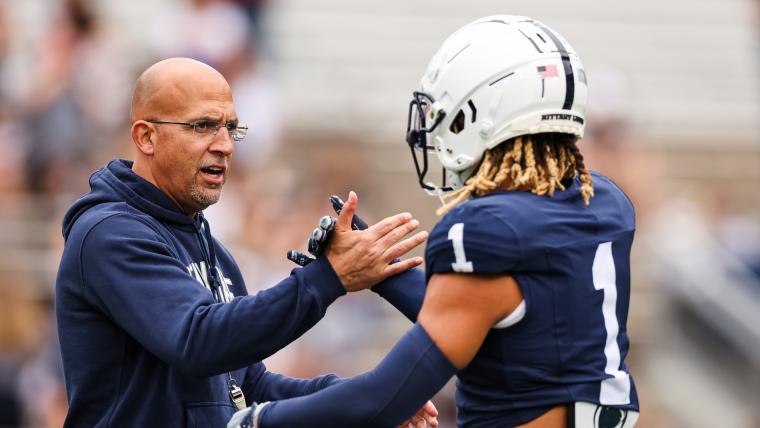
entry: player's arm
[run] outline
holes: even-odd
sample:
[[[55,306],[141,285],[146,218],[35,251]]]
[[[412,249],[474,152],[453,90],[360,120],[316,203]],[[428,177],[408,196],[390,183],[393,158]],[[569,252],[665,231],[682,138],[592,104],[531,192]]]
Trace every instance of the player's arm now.
[[[490,329],[498,322],[514,311],[523,299],[521,291],[516,281],[509,275],[489,275],[466,273],[433,274],[429,282],[426,297],[419,316],[419,321],[448,360],[458,369],[464,368],[474,357]]]
[[[246,396],[247,405],[255,407],[256,403],[260,403],[308,395],[341,382],[341,378],[333,374],[322,375],[311,379],[302,379],[289,377],[267,371],[264,363],[260,362],[248,367],[242,387]],[[436,427],[438,411],[432,402],[428,401],[423,407],[402,426],[405,428],[410,424],[416,427],[426,427],[425,422],[429,423],[432,427]]]
[[[477,352],[490,328],[517,307],[523,296],[513,278],[504,275],[437,274],[432,276],[418,322],[397,344],[377,368],[365,374],[349,379],[309,396],[266,404],[258,415],[260,428],[275,428],[308,424],[313,427],[383,427],[394,426],[408,417],[430,397],[435,394],[457,370],[465,367]]]
[[[266,403],[258,403],[248,410],[247,421],[249,426],[268,428],[307,426],[314,428],[354,428],[358,426],[384,428],[395,426],[411,417],[425,405],[426,401],[442,388],[455,372],[454,368],[436,347],[421,325],[416,325],[401,339],[375,369],[361,375],[346,379],[310,395]],[[242,421],[234,421],[228,426],[235,427]],[[256,424],[251,420],[257,417]]]
[[[409,270],[388,278],[370,289],[379,295],[388,302],[412,322],[416,322],[420,310],[422,306],[426,291],[425,274],[422,270],[416,269]]]

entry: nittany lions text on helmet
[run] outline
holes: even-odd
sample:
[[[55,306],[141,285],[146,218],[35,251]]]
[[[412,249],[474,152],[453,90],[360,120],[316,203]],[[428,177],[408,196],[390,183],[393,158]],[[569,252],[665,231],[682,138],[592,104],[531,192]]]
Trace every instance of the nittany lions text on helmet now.
[[[448,37],[430,62],[422,79],[419,91],[415,91],[409,109],[407,132],[407,141],[412,150],[421,186],[433,194],[457,189],[471,176],[486,150],[516,136],[552,132],[583,136],[587,101],[586,75],[581,62],[574,50],[562,36],[542,23],[526,17],[503,15],[494,15],[477,20],[463,27]],[[439,185],[426,181],[428,166],[428,151],[435,151],[444,169],[444,182]]]

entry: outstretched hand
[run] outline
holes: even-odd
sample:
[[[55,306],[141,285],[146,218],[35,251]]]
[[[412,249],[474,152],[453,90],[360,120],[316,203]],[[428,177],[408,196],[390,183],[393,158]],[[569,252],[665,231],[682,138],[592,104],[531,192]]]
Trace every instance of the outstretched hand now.
[[[423,260],[420,256],[390,264],[390,262],[409,252],[427,239],[427,231],[419,232],[406,239],[401,239],[418,228],[419,222],[408,213],[402,213],[386,218],[364,230],[352,230],[352,219],[358,205],[358,196],[352,190],[336,221],[330,244],[324,253],[347,291],[356,291],[370,287],[386,278],[422,264]]]

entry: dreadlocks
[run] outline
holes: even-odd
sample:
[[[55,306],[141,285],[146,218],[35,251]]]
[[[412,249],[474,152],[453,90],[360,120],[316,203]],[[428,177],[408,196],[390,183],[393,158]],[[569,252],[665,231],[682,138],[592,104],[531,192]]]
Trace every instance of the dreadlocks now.
[[[581,182],[581,193],[585,204],[588,205],[593,194],[592,180],[585,166],[583,156],[576,146],[577,138],[571,134],[553,133],[543,133],[517,137],[506,141],[486,151],[484,158],[475,174],[467,180],[463,187],[444,196],[444,205],[436,211],[438,215],[442,215],[458,204],[469,198],[473,194],[481,196],[497,189],[504,190],[529,191],[537,195],[547,195],[551,197],[557,189],[564,190],[566,183],[578,174]]]

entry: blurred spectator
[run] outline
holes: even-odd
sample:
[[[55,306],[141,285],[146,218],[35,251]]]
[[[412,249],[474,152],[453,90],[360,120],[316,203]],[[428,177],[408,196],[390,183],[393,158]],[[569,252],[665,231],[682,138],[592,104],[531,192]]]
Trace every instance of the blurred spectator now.
[[[15,386],[19,365],[18,361],[13,360],[6,350],[0,348],[0,427],[14,427],[20,425],[22,420],[21,404],[16,392]]]
[[[658,178],[662,176],[661,161],[655,152],[654,154],[645,143],[634,140],[631,132],[635,122],[630,101],[633,94],[631,84],[626,75],[615,69],[604,65],[592,65],[587,68],[589,84],[589,96],[586,133],[582,141],[587,166],[608,176],[626,193],[636,207],[637,219],[645,219],[652,211],[658,203],[660,187],[656,185]]]
[[[723,187],[717,184],[705,190],[706,206],[702,209],[709,222],[709,227],[712,233],[720,244],[760,280],[760,219],[756,214],[757,209],[753,209],[744,201],[739,201],[727,193]]]
[[[244,167],[237,172],[264,165],[269,160],[280,139],[280,110],[278,89],[268,74],[258,53],[255,34],[251,23],[246,16],[246,10],[258,9],[259,1],[235,2],[227,0],[191,0],[166,18],[156,22],[154,37],[157,42],[156,51],[159,57],[185,56],[207,63],[221,72],[228,81],[235,95],[235,103],[238,116],[250,127],[245,143],[237,146],[234,161]],[[247,9],[242,7],[241,3],[247,4]]]
[[[0,283],[0,427],[14,427],[22,424],[22,404],[17,394],[16,387],[19,369],[23,363],[24,353],[19,349],[27,332],[16,316],[21,305],[17,305],[13,294],[6,290],[9,284],[4,281]],[[4,196],[18,192],[23,182],[20,178],[22,172],[21,157],[15,148],[18,141],[18,129],[13,117],[5,89],[7,54],[11,44],[9,26],[5,2],[0,0],[0,84],[0,110],[0,150],[4,154],[0,159],[0,173],[4,178],[0,183],[0,195]],[[11,307],[6,307],[10,303]]]
[[[0,151],[4,154],[0,159],[0,173],[4,178],[0,183],[0,193],[8,192],[15,193],[23,188],[23,168],[22,156],[16,148],[21,137],[21,133],[16,120],[12,113],[10,102],[6,93],[6,87],[2,82],[6,80],[5,66],[10,46],[10,34],[5,2],[0,1]]]
[[[33,358],[40,350],[44,335],[43,320],[49,315],[45,312],[46,308],[35,299],[24,295],[22,289],[8,289],[8,283],[1,283],[0,289],[0,426],[21,426],[24,419],[24,403],[17,394],[17,387],[19,380],[19,372],[29,359]],[[24,284],[23,279],[18,276],[3,275],[10,283],[20,285]]]
[[[760,222],[754,217],[748,215],[738,214],[723,218],[718,224],[716,228],[718,239],[754,273],[760,279]]]
[[[10,45],[10,35],[5,2],[0,1],[0,59],[3,59],[7,53]]]
[[[255,36],[256,45],[261,46],[261,40],[264,35],[262,29],[262,16],[268,3],[268,0],[231,0],[240,6],[245,11],[247,15]]]
[[[42,331],[41,345],[38,351],[25,361],[18,375],[17,390],[21,405],[24,411],[25,426],[49,428],[59,427],[63,425],[68,408],[61,359],[53,317],[52,300],[45,309],[47,313],[45,327]]]
[[[233,62],[237,61],[239,55],[247,50],[248,45],[252,41],[250,25],[242,8],[228,0],[190,0],[186,4],[182,4],[168,16],[162,17],[154,30],[157,53],[162,57],[185,56],[207,63],[218,70],[229,79],[226,72]]]
[[[17,118],[12,115],[11,109],[5,98],[4,94],[0,90],[0,151],[3,155],[0,159],[0,174],[4,179],[0,181],[0,194],[15,194],[24,189],[24,183],[23,154],[18,150],[19,142],[22,141],[22,133]]]
[[[60,16],[43,40],[39,48],[39,59],[34,70],[30,72],[32,80],[31,89],[24,99],[26,142],[26,176],[28,189],[34,192],[53,193],[81,180],[78,171],[88,175],[99,154],[105,151],[112,152],[113,140],[119,125],[125,120],[129,88],[128,70],[117,39],[106,29],[84,0],[65,0]]]

